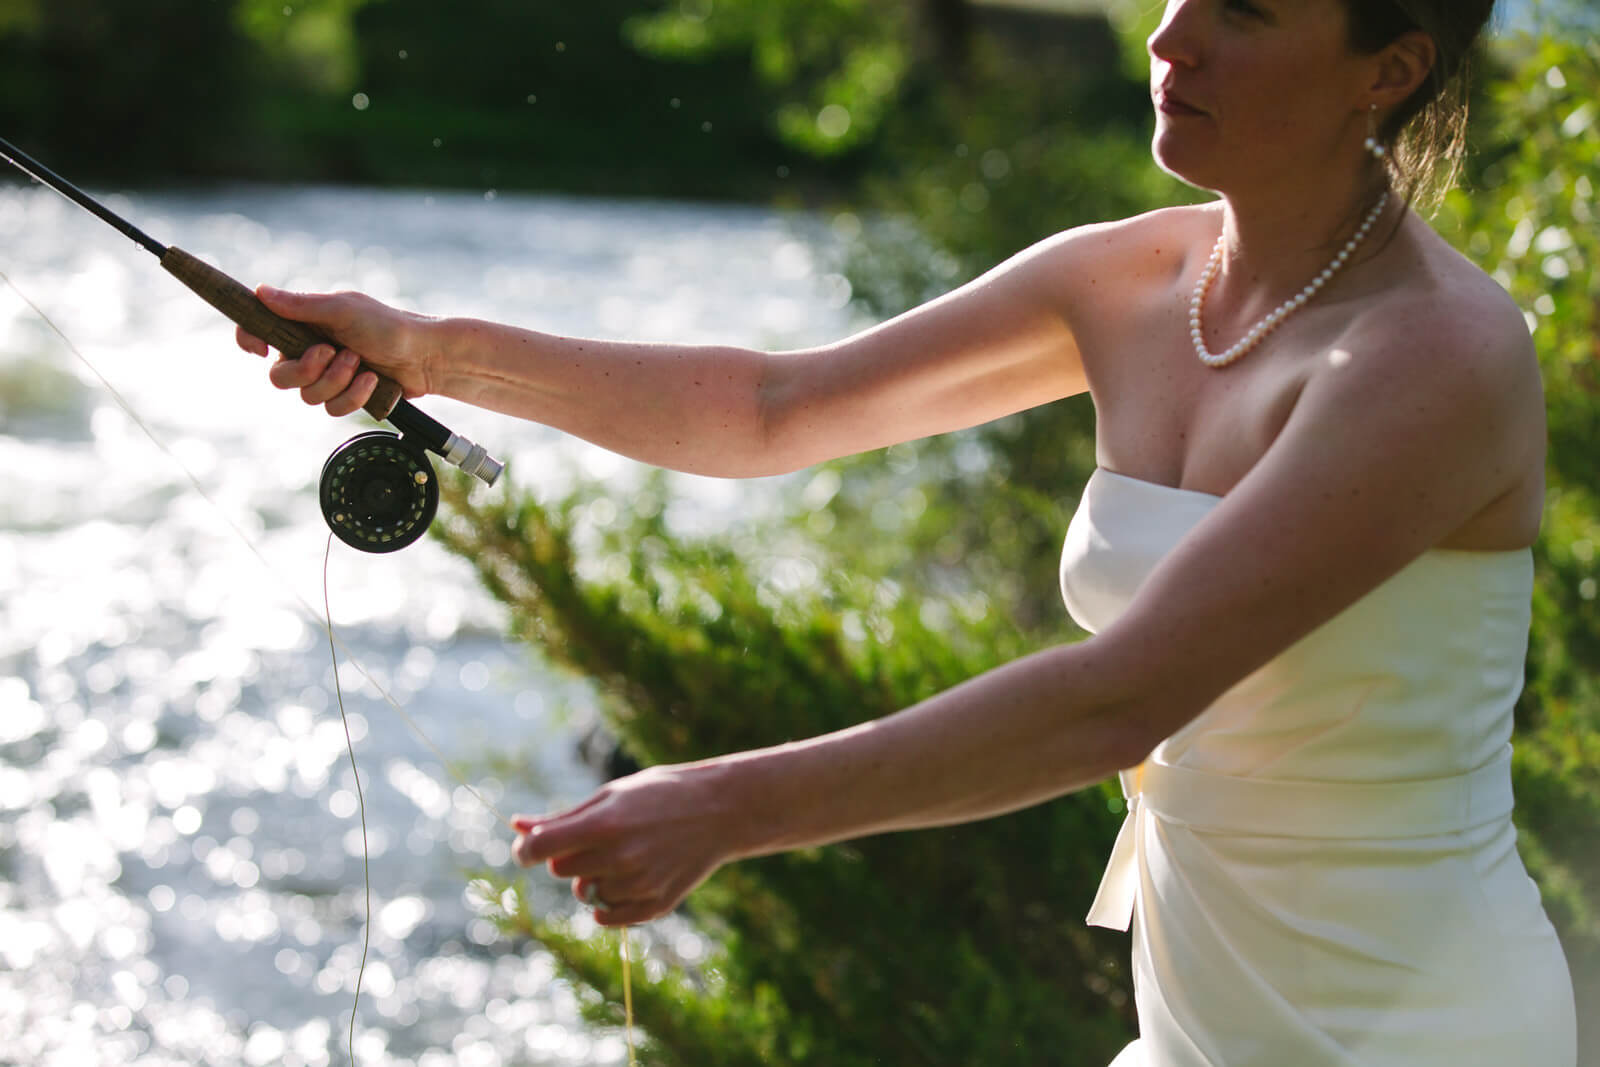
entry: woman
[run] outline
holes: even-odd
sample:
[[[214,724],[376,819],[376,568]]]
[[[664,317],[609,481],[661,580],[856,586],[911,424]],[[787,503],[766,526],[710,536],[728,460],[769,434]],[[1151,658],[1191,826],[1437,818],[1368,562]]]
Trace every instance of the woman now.
[[[417,395],[436,392],[558,427],[646,462],[719,477],[759,476],[978,423],[1087,390],[1096,405],[1099,464],[1066,537],[1061,583],[1071,612],[1095,637],[1017,660],[893,716],[811,740],[634,774],[563,814],[517,820],[517,862],[544,862],[613,925],[663,916],[720,863],[875,833],[978,819],[1047,800],[1121,771],[1130,809],[1090,921],[1132,930],[1140,1035],[1117,1065],[1508,1064],[1568,1067],[1575,1061],[1575,1018],[1566,962],[1514,846],[1507,739],[1527,641],[1533,542],[1543,509],[1544,422],[1539,374],[1523,319],[1500,288],[1441,241],[1405,203],[1414,150],[1450,116],[1449,89],[1492,4],[1454,0],[1171,0],[1150,45],[1158,163],[1219,201],[1071,231],[1041,243],[960,290],[838,344],[795,353],[581,341],[481,322],[421,319],[355,295],[260,294],[278,312],[321,325],[345,344],[274,365],[271,380],[340,415],[361,407],[374,385],[355,353]]]

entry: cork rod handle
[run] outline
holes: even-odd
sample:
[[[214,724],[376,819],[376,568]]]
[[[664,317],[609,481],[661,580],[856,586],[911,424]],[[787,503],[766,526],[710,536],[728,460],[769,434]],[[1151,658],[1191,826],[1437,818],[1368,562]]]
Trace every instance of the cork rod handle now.
[[[235,323],[266,342],[289,358],[298,358],[314,344],[338,344],[306,324],[283,318],[271,311],[243,284],[194,256],[176,247],[167,247],[160,259],[162,267]],[[379,420],[387,419],[403,395],[401,386],[379,373],[378,387],[365,407],[367,413]]]

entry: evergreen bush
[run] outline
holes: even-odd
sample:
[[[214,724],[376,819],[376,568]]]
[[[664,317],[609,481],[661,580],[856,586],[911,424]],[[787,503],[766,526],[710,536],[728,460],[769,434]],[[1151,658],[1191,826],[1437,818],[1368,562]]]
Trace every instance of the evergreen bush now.
[[[1083,927],[1082,919],[1119,821],[1103,793],[1091,792],[974,826],[871,838],[846,845],[748,861],[722,870],[688,903],[689,914],[720,946],[710,965],[634,985],[637,1021],[651,1039],[643,1062],[662,1064],[1101,1064],[1127,1039],[1129,990],[1117,937]],[[453,517],[438,525],[446,545],[472,562],[493,594],[511,606],[514,632],[549,658],[594,678],[629,753],[645,762],[678,761],[805,736],[890,713],[1023,650],[1028,641],[1002,614],[919,597],[845,567],[820,567],[808,593],[776,592],[772,568],[814,552],[780,530],[760,530],[765,552],[733,552],[724,544],[674,538],[649,500],[599,538],[591,551],[627,560],[612,579],[580,581],[572,499],[549,507],[516,492],[486,502],[468,499],[459,484],[448,494]],[[479,890],[507,929],[540,941],[577,977],[605,994],[596,1017],[616,1022],[621,980],[613,946],[577,938],[561,922],[529,914],[515,886],[491,880]]]

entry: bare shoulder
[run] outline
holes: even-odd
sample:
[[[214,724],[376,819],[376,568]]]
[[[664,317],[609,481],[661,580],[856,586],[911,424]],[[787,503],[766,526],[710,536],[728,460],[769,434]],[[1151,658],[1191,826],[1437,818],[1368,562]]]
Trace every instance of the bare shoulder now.
[[[1041,243],[1041,248],[1048,248],[1055,254],[1092,266],[1115,270],[1159,268],[1164,265],[1175,271],[1196,248],[1208,253],[1220,224],[1220,207],[1216,204],[1167,207],[1112,221],[1082,226],[1064,231]]]
[[[1349,326],[1334,349],[1329,368],[1347,367],[1371,386],[1388,388],[1407,381],[1425,383],[1444,396],[1466,391],[1504,404],[1543,399],[1536,353],[1523,314],[1500,285],[1416,220],[1413,227],[1425,232],[1412,248],[1406,250],[1384,288],[1366,301],[1366,310],[1349,318]]]
[[[1122,219],[1077,227],[1057,234],[1039,243],[1026,254],[1036,258],[1041,281],[1049,287],[1056,303],[1075,326],[1086,327],[1092,322],[1141,315],[1151,298],[1163,299],[1193,265],[1193,257],[1208,255],[1220,226],[1220,207],[1214,204],[1163,208]]]
[[[1499,284],[1442,242],[1425,241],[1399,262],[1382,288],[1369,293],[1305,384],[1295,414],[1310,443],[1326,443],[1334,424],[1365,442],[1348,446],[1353,452],[1368,447],[1371,468],[1404,475],[1410,485],[1456,503],[1435,545],[1466,548],[1520,547],[1536,534],[1542,509],[1546,433],[1543,389],[1535,350],[1522,314]]]

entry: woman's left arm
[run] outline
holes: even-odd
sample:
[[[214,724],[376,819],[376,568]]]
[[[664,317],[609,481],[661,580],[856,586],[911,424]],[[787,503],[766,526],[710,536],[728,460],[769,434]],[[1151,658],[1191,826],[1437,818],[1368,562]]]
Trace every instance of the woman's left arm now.
[[[612,925],[644,921],[668,912],[715,867],[729,860],[889,831],[975,820],[1045,801],[1142,761],[1149,750],[1206,708],[1222,692],[1451,535],[1543,469],[1543,406],[1537,368],[1521,318],[1499,304],[1481,313],[1419,308],[1352,331],[1313,374],[1276,442],[1256,465],[1153,571],[1119,620],[1089,640],[1048,649],[1000,667],[897,714],[816,738],[692,764],[659,767],[610,783],[579,807],[553,817],[517,820],[516,860],[525,865],[547,860],[554,875],[575,879],[575,892],[593,883],[608,906],[600,920]]]

